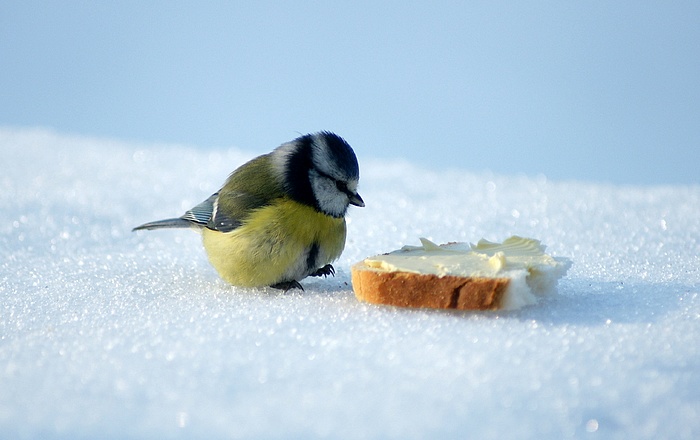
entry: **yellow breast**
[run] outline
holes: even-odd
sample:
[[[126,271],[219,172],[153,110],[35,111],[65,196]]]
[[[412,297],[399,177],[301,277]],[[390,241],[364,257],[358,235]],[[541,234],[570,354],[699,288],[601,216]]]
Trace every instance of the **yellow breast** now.
[[[346,235],[346,226],[344,218],[334,218],[318,212],[311,207],[286,199],[281,199],[275,203],[257,210],[238,228],[226,234],[208,229],[203,229],[203,243],[211,263],[223,279],[233,285],[247,287],[267,286],[285,281],[299,280],[339,257],[344,247]]]

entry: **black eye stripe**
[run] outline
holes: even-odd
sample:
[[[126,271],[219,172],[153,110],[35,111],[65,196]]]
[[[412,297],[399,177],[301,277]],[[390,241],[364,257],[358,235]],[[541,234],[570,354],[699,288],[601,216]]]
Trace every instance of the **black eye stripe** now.
[[[335,182],[338,189],[344,192],[347,192],[348,190],[347,184],[344,182],[343,182],[336,180]]]
[[[321,176],[329,179],[334,181],[338,181],[337,180],[328,174],[324,173],[324,172],[317,169],[315,171]]]
[[[319,170],[315,170],[317,171],[319,175],[332,181],[336,183],[337,186],[345,183],[343,182],[342,182],[327,174]]]
[[[342,192],[348,195],[349,196],[353,195],[351,191],[349,189],[346,182],[338,180],[328,174],[323,172],[319,170],[315,170],[319,175],[328,179],[334,182],[335,182],[337,188]]]

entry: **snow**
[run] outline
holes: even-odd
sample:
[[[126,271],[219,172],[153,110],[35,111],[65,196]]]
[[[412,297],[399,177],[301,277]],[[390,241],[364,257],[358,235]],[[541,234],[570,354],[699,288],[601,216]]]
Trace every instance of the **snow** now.
[[[35,130],[0,128],[0,437],[5,438],[585,438],[699,438],[700,429],[700,186],[626,186],[570,181],[551,181],[543,176],[498,175],[457,170],[432,171],[408,162],[383,163],[360,156],[360,191],[368,207],[350,209],[347,245],[334,278],[304,280],[305,292],[231,288],[219,279],[208,263],[197,234],[182,230],[131,233],[131,228],[146,221],[177,216],[215,191],[230,171],[256,154],[237,149],[203,150],[186,146],[133,144]],[[557,294],[514,312],[456,312],[399,309],[358,303],[350,287],[349,266],[362,258],[417,242],[422,235],[435,242],[500,240],[514,234],[541,239],[551,254],[574,261]]]

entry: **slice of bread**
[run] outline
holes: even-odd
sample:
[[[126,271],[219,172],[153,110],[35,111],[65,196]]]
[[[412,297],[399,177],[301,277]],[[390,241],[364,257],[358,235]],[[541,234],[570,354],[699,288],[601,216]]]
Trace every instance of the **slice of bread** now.
[[[544,247],[536,240],[517,237],[512,237],[501,243],[494,243],[483,240],[476,245],[453,243],[438,246],[422,238],[422,247],[406,246],[400,250],[368,258],[351,267],[353,289],[357,298],[365,302],[403,307],[478,310],[514,309],[536,303],[539,297],[556,291],[557,280],[567,271],[572,262],[564,258],[554,258],[544,253]]]

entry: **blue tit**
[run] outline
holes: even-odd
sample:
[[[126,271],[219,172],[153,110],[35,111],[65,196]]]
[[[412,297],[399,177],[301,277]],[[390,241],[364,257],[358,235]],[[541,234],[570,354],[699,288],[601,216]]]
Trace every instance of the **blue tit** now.
[[[321,132],[302,136],[246,163],[233,172],[220,190],[178,218],[150,222],[134,228],[134,230],[189,227],[201,232],[204,246],[210,262],[222,279],[235,286],[248,287],[269,286],[285,290],[302,287],[299,281],[308,276],[321,276],[334,275],[335,271],[331,263],[341,255],[346,241],[346,215],[349,205],[364,207],[364,202],[358,193],[359,167],[354,151],[344,139],[330,132]]]

